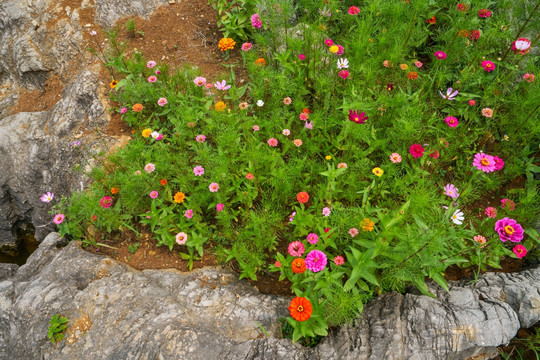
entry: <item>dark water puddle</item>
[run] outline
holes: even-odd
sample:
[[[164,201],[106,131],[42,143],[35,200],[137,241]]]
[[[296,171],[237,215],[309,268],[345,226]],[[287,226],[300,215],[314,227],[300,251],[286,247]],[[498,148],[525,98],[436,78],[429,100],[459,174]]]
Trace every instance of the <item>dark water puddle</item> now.
[[[18,234],[19,245],[17,250],[9,252],[0,252],[0,263],[11,263],[19,265],[24,265],[31,254],[37,249],[39,244],[35,239],[33,231],[25,231]]]

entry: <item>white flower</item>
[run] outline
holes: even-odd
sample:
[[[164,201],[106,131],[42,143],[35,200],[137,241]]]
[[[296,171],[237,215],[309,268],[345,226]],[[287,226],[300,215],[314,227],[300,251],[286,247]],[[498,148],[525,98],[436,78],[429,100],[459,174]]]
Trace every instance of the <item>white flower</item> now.
[[[258,100],[256,104],[257,104],[257,106],[261,107],[265,104],[264,103],[262,100]]]
[[[455,224],[460,225],[462,224],[464,219],[464,215],[462,211],[459,209],[457,209],[452,216],[452,220]]]
[[[503,140],[508,141],[509,141],[509,137],[506,133],[503,137]]]
[[[531,43],[529,40],[525,39],[520,39],[515,42],[515,46],[517,50],[523,51],[529,49],[531,45]]]
[[[155,140],[159,135],[159,133],[157,131],[153,131],[151,134],[151,135]]]
[[[93,29],[90,33],[91,36],[93,36],[97,35],[97,32],[94,30]]]
[[[290,131],[289,129],[285,129],[282,131],[283,135],[288,136],[290,135]]]
[[[337,65],[338,69],[349,68],[349,64],[348,59],[346,59],[340,58],[339,60],[338,58]]]

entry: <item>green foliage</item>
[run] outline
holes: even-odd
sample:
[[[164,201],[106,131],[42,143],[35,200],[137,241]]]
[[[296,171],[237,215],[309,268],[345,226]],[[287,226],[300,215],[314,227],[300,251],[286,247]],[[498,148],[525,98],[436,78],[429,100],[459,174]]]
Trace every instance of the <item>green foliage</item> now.
[[[140,245],[138,242],[134,244],[128,246],[128,250],[131,254],[135,254],[137,251]]]
[[[48,336],[49,340],[53,343],[61,341],[64,337],[64,332],[67,327],[67,323],[70,321],[67,318],[58,314],[56,314],[51,317],[49,324],[50,324],[48,331]]]
[[[244,41],[248,39],[252,28],[250,19],[254,9],[254,0],[209,0],[209,4],[217,11],[217,25],[224,37],[230,37],[237,41]]]

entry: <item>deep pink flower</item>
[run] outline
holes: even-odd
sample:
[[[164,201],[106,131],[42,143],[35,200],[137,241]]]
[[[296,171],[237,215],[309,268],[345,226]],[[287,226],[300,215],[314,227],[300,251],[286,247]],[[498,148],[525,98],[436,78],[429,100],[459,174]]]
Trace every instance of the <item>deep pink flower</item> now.
[[[447,124],[449,127],[453,127],[453,128],[457,127],[458,123],[459,123],[457,118],[450,116],[449,116],[444,119],[444,120]]]
[[[309,233],[306,239],[310,244],[317,244],[317,243],[319,239],[318,235],[314,233]]]
[[[193,216],[193,210],[191,209],[189,209],[185,211],[184,216],[189,219],[191,219]]]
[[[242,51],[246,51],[246,52],[250,50],[252,48],[252,44],[248,42],[247,42],[243,44],[242,43],[241,49]]]
[[[151,199],[157,198],[159,194],[158,193],[158,192],[154,190],[155,191],[151,191],[149,195]]]
[[[504,161],[498,157],[496,156],[494,156],[495,166],[495,171],[501,171],[504,166]]]
[[[157,77],[153,75],[148,77],[148,81],[149,83],[153,83],[157,81]]]
[[[355,6],[351,6],[348,10],[348,13],[351,15],[356,15],[360,13],[360,8],[359,8]]]
[[[298,57],[300,60],[305,60],[305,58],[306,58],[304,54],[299,54]]]
[[[101,198],[99,204],[102,208],[109,208],[112,204],[112,198],[108,196],[105,196]]]
[[[434,54],[435,57],[440,60],[445,59],[447,58],[447,54],[445,52],[441,51],[436,51]]]
[[[318,272],[322,271],[325,267],[327,263],[327,258],[324,252],[323,252],[319,250],[313,250],[306,256],[305,263],[307,269],[313,272]]]
[[[366,122],[369,118],[364,112],[359,113],[359,110],[349,110],[348,120],[349,118],[349,120],[358,124],[365,124]]]
[[[512,200],[505,198],[504,197],[501,201],[501,207],[506,210],[511,211],[515,209],[515,204]]]
[[[295,242],[291,242],[288,247],[288,252],[291,256],[295,257],[299,257],[303,255],[305,251],[305,247],[303,243],[299,241],[293,241]]]
[[[262,22],[260,16],[256,13],[251,16],[251,22],[253,27],[258,29],[259,28],[262,26]]]
[[[126,113],[128,111],[127,107],[123,107],[120,111],[122,114]]]
[[[523,75],[523,79],[530,83],[534,82],[535,78],[535,75],[530,73],[527,73]]]
[[[481,65],[486,72],[490,72],[494,70],[496,67],[496,65],[492,62],[487,60],[483,60],[485,61],[482,61]]]
[[[468,5],[464,3],[459,3],[457,6],[458,11],[465,12],[467,12],[469,9],[469,5]]]
[[[513,249],[514,254],[519,258],[523,258],[527,254],[527,250],[523,245],[517,244],[519,245],[515,245]]]
[[[339,55],[337,56],[343,55],[344,51],[344,47],[341,45],[337,44],[336,46],[338,47],[338,53],[337,51],[335,55]]]
[[[440,157],[440,154],[438,150],[434,150],[430,152],[429,155],[431,157],[434,159],[436,159]]]
[[[53,222],[57,225],[61,224],[64,220],[65,218],[64,214],[56,214],[53,219]]]
[[[413,144],[409,149],[410,154],[415,158],[419,158],[422,157],[425,150],[421,145],[417,144]]]
[[[338,72],[338,76],[344,79],[347,79],[350,75],[349,71],[347,70],[342,70]]]
[[[491,172],[495,170],[495,162],[492,156],[482,153],[477,153],[473,161],[473,166],[474,166],[478,169],[483,171],[487,173]]]
[[[421,68],[423,65],[423,63],[419,61],[417,61],[414,63],[417,68]]]
[[[340,266],[344,264],[344,258],[341,256],[338,256],[334,257],[334,263],[338,266]]]
[[[480,37],[481,35],[480,31],[475,29],[476,30],[471,30],[468,36],[469,39],[473,41],[477,41]]]
[[[478,12],[478,16],[481,18],[489,18],[491,15],[491,11],[487,9],[480,9]]]
[[[497,216],[497,210],[493,207],[487,207],[485,210],[485,214],[490,218],[496,218]]]
[[[216,206],[216,210],[219,212],[221,212],[224,208],[224,204],[220,203],[219,202]]]
[[[332,46],[334,44],[332,40],[328,38],[329,39],[324,40],[326,46]]]
[[[523,238],[524,231],[520,224],[517,223],[514,219],[510,219],[506,217],[500,220],[495,223],[495,230],[499,235],[501,241],[506,242],[508,239],[512,242],[520,242]]]
[[[468,101],[469,105],[472,106],[476,105],[476,101],[471,99],[471,100]]]
[[[206,136],[204,135],[197,135],[196,137],[196,141],[200,143],[204,143],[206,139]]]

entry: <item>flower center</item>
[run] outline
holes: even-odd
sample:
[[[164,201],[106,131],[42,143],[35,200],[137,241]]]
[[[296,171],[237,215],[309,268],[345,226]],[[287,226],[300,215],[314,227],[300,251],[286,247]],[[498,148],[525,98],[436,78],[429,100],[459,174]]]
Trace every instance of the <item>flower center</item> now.
[[[297,311],[299,312],[303,312],[304,309],[302,305],[300,305],[297,307]]]
[[[505,232],[509,235],[512,235],[515,231],[515,230],[512,226],[508,225],[504,227]]]
[[[319,258],[314,258],[313,260],[315,263],[318,262]]]
[[[484,158],[481,160],[481,164],[485,166],[489,165],[490,163],[488,159]]]

